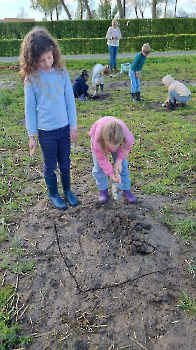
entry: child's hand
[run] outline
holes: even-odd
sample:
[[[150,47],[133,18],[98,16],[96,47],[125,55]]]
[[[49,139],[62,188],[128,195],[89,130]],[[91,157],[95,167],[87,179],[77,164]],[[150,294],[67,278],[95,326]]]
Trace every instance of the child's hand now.
[[[36,141],[35,136],[29,136],[29,144],[30,154],[33,148],[36,150],[37,148],[37,139]]]
[[[138,80],[140,77],[140,72],[138,72],[136,71],[135,75]]]
[[[71,143],[72,143],[76,142],[78,138],[77,131],[74,129],[70,129],[70,136],[69,136]]]
[[[94,89],[96,86],[94,83],[93,85]]]

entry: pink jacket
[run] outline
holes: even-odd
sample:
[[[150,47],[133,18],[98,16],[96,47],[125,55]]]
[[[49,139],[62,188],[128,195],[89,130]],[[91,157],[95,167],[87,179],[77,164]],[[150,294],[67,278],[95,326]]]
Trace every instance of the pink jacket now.
[[[134,137],[125,124],[124,121],[121,120],[111,116],[105,116],[107,117],[103,117],[95,122],[91,128],[89,134],[92,140],[92,148],[95,155],[99,163],[105,174],[109,175],[111,177],[115,175],[112,164],[111,163],[109,159],[109,156],[105,157],[101,149],[98,139],[100,135],[103,126],[108,123],[112,121],[115,121],[119,123],[122,127],[124,131],[125,136],[127,140],[126,146],[124,150],[124,153],[122,150],[118,150],[118,155],[117,159],[121,160],[122,161],[127,156],[130,151],[132,146],[134,143]],[[108,154],[111,150],[107,149]],[[117,149],[114,151],[111,152],[113,152],[117,151]]]

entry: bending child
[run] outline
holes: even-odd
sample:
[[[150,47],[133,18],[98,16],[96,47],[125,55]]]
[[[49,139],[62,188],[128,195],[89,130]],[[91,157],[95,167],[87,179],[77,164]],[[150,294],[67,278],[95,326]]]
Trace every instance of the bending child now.
[[[95,87],[96,88],[94,93],[94,97],[96,97],[98,96],[98,92],[99,86],[100,84],[101,93],[104,94],[104,77],[105,75],[109,75],[110,70],[109,69],[108,65],[102,66],[104,65],[98,64],[96,64],[93,69],[93,74],[92,79],[93,87]]]
[[[131,64],[131,67],[129,73],[130,78],[131,82],[131,92],[132,100],[133,102],[140,101],[141,101],[140,92],[140,73],[146,59],[150,52],[150,45],[147,43],[142,46],[142,51],[136,55],[134,59]]]
[[[99,197],[99,201],[103,203],[108,201],[108,176],[115,182],[121,182],[122,184],[123,194],[127,199],[129,203],[135,203],[137,200],[130,190],[131,182],[129,177],[128,164],[126,158],[134,142],[134,137],[125,124],[124,121],[111,116],[103,117],[95,122],[91,128],[89,135],[91,138],[91,145],[94,164],[93,170],[92,172],[96,180],[96,184],[98,187],[100,192]],[[111,153],[114,164],[114,169],[109,159],[109,153]]]
[[[62,65],[61,60],[61,52],[59,46],[46,30],[36,27],[29,32],[23,40],[20,57],[20,71],[19,76],[24,84],[25,100],[25,109],[26,125],[29,136],[29,141],[30,153],[33,148],[37,148],[36,134],[38,131],[38,136],[42,151],[44,160],[44,176],[49,193],[49,198],[55,207],[64,210],[68,206],[60,196],[57,189],[57,178],[55,172],[58,162],[63,190],[67,200],[72,205],[77,205],[78,201],[76,197],[70,190],[70,142],[76,142],[78,137],[76,132],[77,124],[77,120],[75,104],[71,82],[68,73]]]
[[[191,91],[183,84],[171,77],[172,76],[168,74],[162,79],[162,83],[167,87],[168,87],[168,97],[165,102],[164,105],[166,108],[172,111],[176,109],[176,101],[177,101],[182,105],[180,106],[185,107],[186,103],[190,100],[191,96]]]
[[[85,100],[84,97],[88,97],[89,96],[88,91],[87,93],[89,87],[86,83],[88,80],[88,76],[89,78],[88,72],[85,70],[83,70],[80,75],[81,76],[77,77],[73,85],[73,89],[74,97],[79,99],[80,100],[84,101]]]

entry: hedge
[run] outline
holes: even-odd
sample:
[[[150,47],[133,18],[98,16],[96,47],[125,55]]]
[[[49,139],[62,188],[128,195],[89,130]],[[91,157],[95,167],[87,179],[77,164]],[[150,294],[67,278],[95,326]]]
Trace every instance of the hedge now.
[[[147,42],[150,44],[152,51],[164,51],[195,50],[195,46],[196,34],[181,34],[175,35],[170,34],[170,35],[145,36],[135,37],[129,37],[120,39],[119,53],[139,52],[143,44]],[[94,54],[103,54],[108,52],[107,42],[105,38],[91,39],[75,38],[73,39],[59,39],[58,42],[61,48],[63,55]],[[9,39],[7,40],[0,40],[0,57],[10,57],[19,56],[22,39]]]
[[[51,34],[53,36],[58,39],[70,38],[105,38],[108,27],[111,26],[111,20],[64,20],[62,21],[52,21],[30,22],[0,22],[0,39],[23,39],[26,34],[35,26],[44,26]],[[137,19],[119,20],[119,26],[121,29],[122,37],[128,37],[147,36],[167,34],[192,34],[196,33],[196,18],[170,18],[166,19]]]

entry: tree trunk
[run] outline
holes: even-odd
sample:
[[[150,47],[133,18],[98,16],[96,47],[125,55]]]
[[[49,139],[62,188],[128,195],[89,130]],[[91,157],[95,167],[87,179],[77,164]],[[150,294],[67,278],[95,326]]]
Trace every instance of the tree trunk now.
[[[166,18],[167,8],[167,6],[168,0],[165,0],[165,7],[164,18]]]
[[[177,4],[177,0],[176,0],[175,5],[174,18],[176,18],[176,12]]]
[[[64,0],[60,0],[63,7],[67,15],[69,20],[72,20],[71,15],[66,5],[65,6]]]
[[[156,8],[157,0],[152,0],[152,18],[156,18]]]
[[[59,20],[59,15],[57,7],[56,8],[56,19]]]
[[[117,0],[117,4],[119,12],[119,15],[120,19],[124,19],[124,10],[122,5],[121,0]]]
[[[137,6],[134,7],[136,18],[138,19]]]
[[[92,19],[92,15],[88,2],[88,0],[84,0],[84,4],[87,11],[88,19]]]

